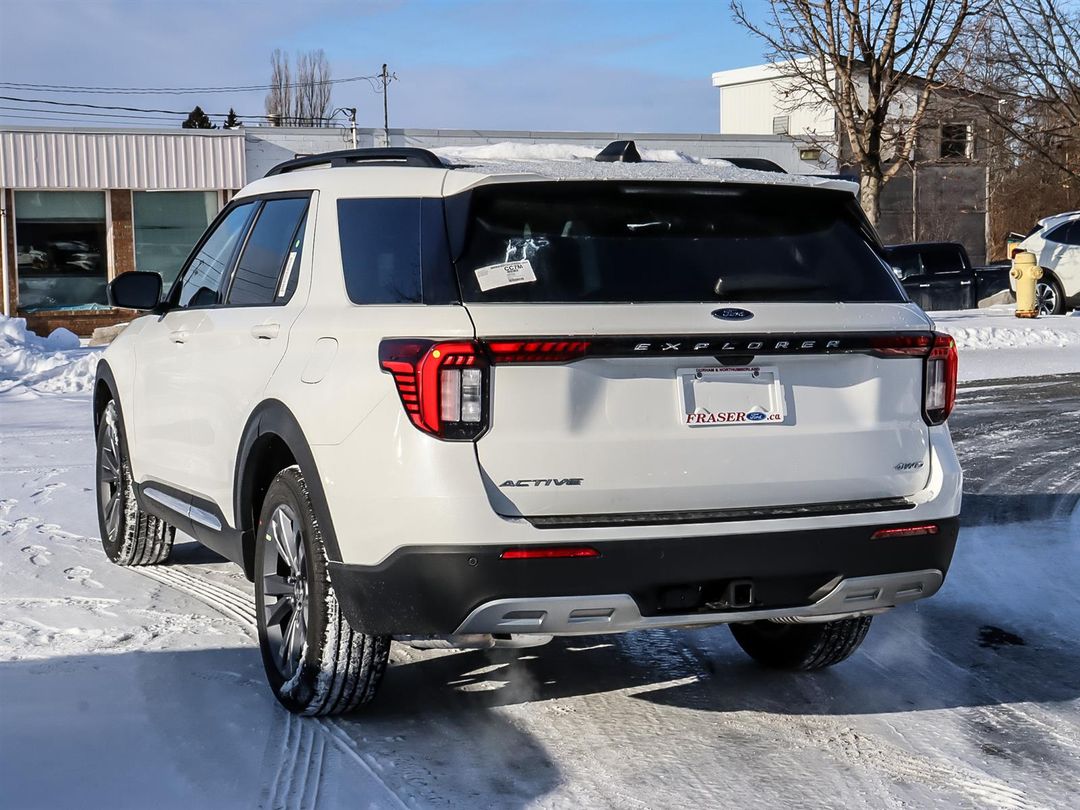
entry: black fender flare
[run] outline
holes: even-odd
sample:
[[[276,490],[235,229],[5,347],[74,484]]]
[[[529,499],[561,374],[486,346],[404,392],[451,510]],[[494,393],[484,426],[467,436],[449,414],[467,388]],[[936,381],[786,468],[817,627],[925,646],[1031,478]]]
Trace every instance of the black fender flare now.
[[[308,442],[298,421],[286,405],[279,400],[271,399],[262,402],[252,412],[241,435],[235,466],[233,492],[236,527],[242,534],[244,549],[244,564],[246,572],[252,577],[254,570],[254,527],[250,509],[246,507],[254,497],[255,471],[249,464],[252,453],[262,436],[273,435],[283,442],[299,467],[307,485],[313,509],[320,528],[328,560],[341,562],[340,550],[320,475]]]

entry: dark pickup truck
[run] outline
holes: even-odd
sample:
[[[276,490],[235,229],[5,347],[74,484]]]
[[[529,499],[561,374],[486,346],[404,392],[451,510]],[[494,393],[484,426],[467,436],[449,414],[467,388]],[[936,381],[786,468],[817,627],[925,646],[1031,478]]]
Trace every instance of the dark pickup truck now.
[[[911,300],[926,310],[950,310],[975,308],[986,298],[1010,289],[1009,276],[1010,264],[1006,262],[979,268],[973,267],[965,248],[961,243],[937,242],[886,246],[885,250],[889,261]]]

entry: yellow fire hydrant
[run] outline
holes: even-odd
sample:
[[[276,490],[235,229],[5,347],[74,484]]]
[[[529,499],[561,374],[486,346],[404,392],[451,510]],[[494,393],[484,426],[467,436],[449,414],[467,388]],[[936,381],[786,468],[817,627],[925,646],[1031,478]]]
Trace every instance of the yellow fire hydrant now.
[[[1036,257],[1034,253],[1027,251],[1019,251],[1013,258],[1013,266],[1010,274],[1015,281],[1016,297],[1016,307],[1015,316],[1021,318],[1036,318],[1040,315],[1037,298],[1037,282],[1043,276],[1043,271],[1036,263]]]

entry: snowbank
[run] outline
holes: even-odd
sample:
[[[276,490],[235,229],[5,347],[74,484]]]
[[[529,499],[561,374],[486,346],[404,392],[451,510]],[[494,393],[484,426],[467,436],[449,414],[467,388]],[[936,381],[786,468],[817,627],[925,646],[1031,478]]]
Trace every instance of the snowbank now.
[[[26,328],[26,319],[0,316],[0,393],[30,390],[39,393],[67,394],[88,392],[93,387],[97,364],[103,351],[82,349],[78,336],[66,329],[59,328],[46,337],[41,337]]]
[[[953,336],[959,351],[961,380],[966,381],[1080,372],[1080,318],[1076,312],[1069,316],[1048,316],[1035,319],[1019,319],[1014,316],[1014,306],[1005,305],[978,310],[945,311],[928,313],[939,329]]]

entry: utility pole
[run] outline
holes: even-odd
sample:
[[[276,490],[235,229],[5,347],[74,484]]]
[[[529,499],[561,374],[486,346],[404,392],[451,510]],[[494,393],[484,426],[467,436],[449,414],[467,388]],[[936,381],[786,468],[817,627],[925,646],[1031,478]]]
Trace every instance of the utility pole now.
[[[384,62],[380,76],[383,96],[384,108],[384,132],[385,146],[390,146],[390,141],[388,118],[388,85],[390,81],[396,78],[396,76],[388,73],[388,66]]]
[[[357,108],[354,107],[350,108],[346,108],[350,123],[352,148],[357,149],[357,122],[356,118],[357,114]]]

